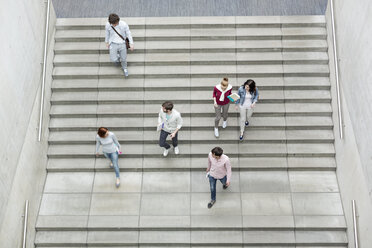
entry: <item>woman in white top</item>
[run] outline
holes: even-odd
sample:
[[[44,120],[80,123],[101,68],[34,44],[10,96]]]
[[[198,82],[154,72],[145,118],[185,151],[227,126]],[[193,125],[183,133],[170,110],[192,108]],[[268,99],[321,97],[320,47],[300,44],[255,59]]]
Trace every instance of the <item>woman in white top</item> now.
[[[96,156],[98,157],[99,153],[99,149],[102,144],[102,151],[105,157],[110,159],[111,161],[110,165],[111,169],[113,167],[115,171],[116,177],[116,187],[120,187],[120,172],[118,164],[118,156],[120,152],[121,147],[114,133],[108,131],[108,129],[104,127],[100,127],[98,130],[96,138]]]
[[[249,124],[248,118],[252,117],[254,106],[255,108],[256,103],[258,100],[259,94],[258,89],[254,80],[250,79],[249,78],[239,89],[237,94],[241,97],[235,102],[236,104],[236,109],[240,108],[240,136],[239,138],[242,142],[244,134],[245,126],[248,126]]]

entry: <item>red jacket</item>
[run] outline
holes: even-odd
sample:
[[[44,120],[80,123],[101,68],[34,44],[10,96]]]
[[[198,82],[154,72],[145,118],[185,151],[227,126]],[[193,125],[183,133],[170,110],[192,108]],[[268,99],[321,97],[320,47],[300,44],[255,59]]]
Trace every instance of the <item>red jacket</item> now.
[[[213,98],[216,98],[216,101],[218,105],[225,105],[229,103],[231,101],[226,97],[232,94],[232,86],[230,85],[229,84],[228,89],[225,93],[224,96],[224,100],[222,101],[220,101],[220,99],[222,92],[221,90],[217,88],[218,85],[214,87],[213,92]]]

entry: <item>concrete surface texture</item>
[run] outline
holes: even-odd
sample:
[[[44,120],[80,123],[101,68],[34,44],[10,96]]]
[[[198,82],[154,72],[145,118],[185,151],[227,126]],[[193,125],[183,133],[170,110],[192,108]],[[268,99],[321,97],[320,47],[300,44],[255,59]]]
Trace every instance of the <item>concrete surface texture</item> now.
[[[357,144],[363,167],[364,174],[366,178],[370,196],[372,195],[372,161],[369,146],[372,135],[369,128],[372,124],[372,113],[370,109],[372,102],[370,95],[372,92],[372,85],[369,83],[372,79],[371,71],[370,55],[367,51],[371,51],[372,46],[370,42],[371,28],[364,24],[369,22],[370,14],[372,11],[372,7],[369,1],[354,6],[350,0],[335,4],[337,38],[339,50],[339,56],[340,80],[342,84],[342,88],[345,93],[345,100],[349,107],[350,116],[352,122]]]
[[[121,70],[110,63],[103,39],[105,18],[81,19],[58,19],[57,24],[49,130],[48,172],[36,227],[37,231],[35,242],[37,247],[115,247],[155,247],[171,245],[179,247],[312,247],[347,247],[346,225],[337,181],[328,58],[327,30],[324,16],[275,17],[127,18],[135,40],[135,50],[128,55],[130,77],[125,79]],[[254,78],[260,90],[260,99],[246,132],[244,141],[239,143],[238,113],[231,105],[227,129],[220,128],[220,137],[216,139],[213,133],[214,114],[212,100],[212,88],[226,75],[235,90],[248,78]],[[156,131],[157,113],[163,100],[172,100],[184,119],[184,125],[179,134],[180,155],[175,155],[171,149],[167,158],[163,158]],[[217,201],[211,210],[206,208],[210,199],[209,186],[205,176],[208,152],[215,146],[221,146],[231,159],[233,170],[231,186],[225,191],[218,183]],[[96,128],[104,125],[115,133],[123,147],[119,162],[121,170],[121,186],[117,189],[114,184],[114,174],[105,158],[94,156]]]
[[[97,17],[105,17],[109,13],[114,12],[124,17],[157,17],[180,16],[274,16],[297,15],[324,15],[328,0],[236,0],[53,0],[57,15],[57,17],[62,18]]]
[[[368,151],[368,147],[371,136],[368,126],[372,121],[370,108],[371,102],[369,95],[372,91],[368,81],[371,79],[370,73],[369,58],[370,50],[369,37],[372,31],[365,27],[366,20],[368,20],[371,7],[369,2],[361,2],[357,6],[352,4],[351,1],[335,2],[336,32],[336,37],[338,46],[339,62],[339,70],[341,89],[341,99],[342,106],[344,139],[340,140],[338,125],[335,125],[335,142],[337,166],[337,171],[342,199],[348,228],[348,234],[351,247],[354,247],[353,221],[352,216],[351,201],[356,199],[356,205],[358,220],[357,227],[358,225],[360,247],[369,247],[372,243],[372,238],[370,234],[372,219],[371,180],[372,174],[370,170],[371,164],[370,152]],[[327,7],[327,21],[329,24],[329,42],[332,37],[331,31],[330,6]],[[335,89],[334,69],[333,60],[331,58],[331,83]],[[332,58],[334,48],[330,47],[330,57]],[[334,123],[338,123],[337,114],[334,117]],[[338,108],[335,102],[333,105],[334,112]],[[334,91],[332,96],[337,97]],[[358,39],[354,35],[359,35]]]
[[[1,247],[21,247],[23,228],[23,218],[25,201],[30,200],[28,234],[27,247],[33,246],[35,232],[34,228],[42,193],[43,186],[46,174],[45,168],[47,159],[46,155],[48,146],[47,141],[48,133],[44,133],[44,142],[37,142],[37,138],[40,101],[40,82],[44,34],[46,6],[43,1],[34,2],[26,1],[7,2],[1,1],[0,8],[1,32],[3,36],[0,42],[1,55],[0,62],[0,82],[1,88],[0,123],[2,130],[2,138],[0,142],[0,233]],[[54,30],[55,16],[54,11],[52,9],[50,30]],[[47,130],[49,120],[47,115],[43,127]],[[47,86],[51,84],[51,67],[49,67],[49,78]],[[46,100],[47,112],[50,101]],[[45,96],[50,99],[50,90]],[[53,59],[53,52],[49,58]]]

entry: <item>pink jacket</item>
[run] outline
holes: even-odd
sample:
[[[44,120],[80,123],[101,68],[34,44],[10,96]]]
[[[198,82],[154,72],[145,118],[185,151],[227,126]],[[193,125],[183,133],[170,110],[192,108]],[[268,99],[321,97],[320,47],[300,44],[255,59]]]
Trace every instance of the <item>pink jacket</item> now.
[[[220,100],[222,93],[222,91],[220,85],[215,86],[213,90],[213,98],[216,98],[216,103],[219,105],[224,105],[229,104],[230,100],[226,97],[232,94],[232,87],[229,83],[229,85],[224,95],[223,100],[223,101]]]

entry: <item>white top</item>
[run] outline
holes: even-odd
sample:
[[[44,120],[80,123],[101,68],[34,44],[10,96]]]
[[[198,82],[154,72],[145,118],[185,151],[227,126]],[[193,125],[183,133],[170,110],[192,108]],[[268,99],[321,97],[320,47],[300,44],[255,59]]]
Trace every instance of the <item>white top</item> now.
[[[110,23],[108,22],[107,21],[105,28],[106,33],[105,38],[105,42],[110,44],[112,43],[116,43],[121,44],[125,42],[113,29]],[[114,27],[117,32],[123,36],[123,38],[128,38],[130,44],[133,44],[133,40],[128,24],[123,21],[119,21],[119,24],[115,27]]]
[[[125,42],[120,36],[115,33],[112,38],[110,44],[112,43],[121,44],[125,43]],[[116,29],[117,31],[117,28]]]
[[[182,127],[183,121],[183,120],[180,113],[177,110],[173,109],[171,114],[168,119],[167,116],[167,114],[163,112],[162,108],[161,108],[159,113],[158,122],[158,126],[161,126],[164,122],[163,130],[169,133],[173,133],[176,129],[180,129]]]
[[[100,145],[102,145],[102,149],[103,153],[113,153],[119,150],[120,150],[120,145],[114,133],[113,133],[109,131],[107,137],[103,138],[98,135],[96,137],[96,154],[97,152],[98,154]]]
[[[244,105],[240,105],[240,108],[245,109],[251,109],[251,106],[252,102],[251,104],[252,95],[248,92],[246,92],[245,100],[243,104]]]

